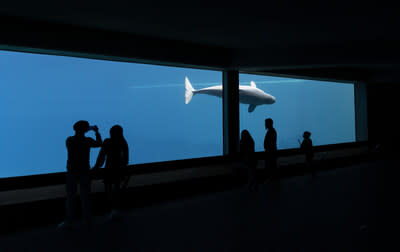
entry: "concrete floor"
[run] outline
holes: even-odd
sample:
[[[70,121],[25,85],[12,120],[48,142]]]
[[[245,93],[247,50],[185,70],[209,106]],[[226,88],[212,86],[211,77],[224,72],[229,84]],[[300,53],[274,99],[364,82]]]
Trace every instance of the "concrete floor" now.
[[[9,233],[0,237],[0,251],[167,251],[379,251],[378,247],[385,247],[387,241],[379,240],[379,222],[384,219],[377,219],[380,203],[379,198],[382,189],[384,167],[390,167],[398,163],[377,161],[318,173],[313,179],[310,175],[285,179],[277,183],[262,184],[258,192],[250,192],[244,187],[159,204],[123,212],[120,220],[112,222],[105,216],[96,216],[92,230],[88,232],[82,229],[78,222],[71,231],[56,231],[56,225],[47,226],[14,233]]]

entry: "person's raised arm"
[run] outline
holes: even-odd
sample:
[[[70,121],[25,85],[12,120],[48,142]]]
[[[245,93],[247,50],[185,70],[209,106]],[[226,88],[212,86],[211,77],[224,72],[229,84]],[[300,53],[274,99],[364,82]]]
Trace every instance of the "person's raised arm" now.
[[[102,144],[102,139],[100,133],[98,131],[98,127],[96,126],[94,126],[93,129],[95,132],[96,140],[91,143],[91,147],[100,147]]]

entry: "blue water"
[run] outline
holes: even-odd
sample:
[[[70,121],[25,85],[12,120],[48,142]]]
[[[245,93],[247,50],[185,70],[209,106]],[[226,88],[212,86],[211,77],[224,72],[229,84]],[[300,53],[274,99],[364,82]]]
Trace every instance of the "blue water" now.
[[[240,130],[247,129],[255,140],[255,145],[256,151],[264,151],[263,142],[266,131],[265,128],[264,120],[269,117],[273,119],[275,128],[278,136],[277,143],[278,149],[298,148],[304,131],[310,131],[312,140],[314,145],[320,145],[342,143],[355,141],[354,84],[298,79],[280,78],[267,76],[243,74],[240,74],[239,78],[242,85],[249,85],[251,79],[256,83],[257,87],[270,94],[276,98],[276,102],[271,105],[263,105],[256,108],[254,112],[247,113],[248,105],[240,104]]]
[[[112,125],[119,124],[123,126],[125,136],[130,148],[130,163],[134,164],[222,155],[222,102],[220,98],[197,94],[187,106],[184,101],[184,80],[187,75],[195,89],[222,83],[222,72],[139,64],[96,60],[69,57],[0,51],[0,156],[1,160],[0,177],[20,176],[65,171],[66,155],[65,138],[73,134],[72,124],[78,120],[87,120],[93,125],[97,125],[103,138],[109,137],[109,130]],[[276,122],[280,148],[289,148],[296,145],[297,139],[303,129],[312,130],[314,143],[321,144],[354,141],[354,99],[353,86],[348,84],[316,83],[293,83],[293,80],[261,76],[240,75],[240,81],[244,83],[254,79],[259,87],[277,98],[276,104],[259,107],[250,115],[247,111],[247,106],[241,105],[241,128],[248,128],[256,141],[257,149],[261,150],[264,133],[263,122],[266,116],[271,116]],[[91,155],[91,164],[95,162],[99,150],[92,150]]]

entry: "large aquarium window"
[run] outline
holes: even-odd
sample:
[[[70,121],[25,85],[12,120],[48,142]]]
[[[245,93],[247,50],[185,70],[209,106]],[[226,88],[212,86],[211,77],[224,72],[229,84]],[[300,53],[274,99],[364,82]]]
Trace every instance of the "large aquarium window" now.
[[[220,98],[207,95],[192,97],[189,103],[188,99],[193,90],[185,90],[185,78],[189,79],[193,89],[204,87],[214,83],[222,83],[222,72],[214,71],[88,59],[69,57],[0,51],[0,158],[1,162],[0,177],[8,177],[59,172],[65,171],[67,154],[65,144],[66,137],[74,134],[72,126],[77,120],[87,120],[90,124],[98,126],[103,139],[109,137],[109,129],[117,123],[124,128],[124,134],[130,148],[130,163],[134,164],[222,155],[222,102]],[[91,164],[93,165],[98,153],[98,149],[91,152]],[[94,136],[93,132],[89,132],[87,136]]]
[[[272,118],[277,132],[277,143],[278,149],[298,148],[303,138],[302,136],[304,131],[309,131],[314,145],[323,145],[350,142],[355,142],[355,119],[354,96],[354,84],[310,80],[286,78],[246,74],[239,74],[241,103],[240,106],[240,130],[248,129],[254,140],[256,151],[264,151],[263,143],[266,131],[264,122],[266,118]]]

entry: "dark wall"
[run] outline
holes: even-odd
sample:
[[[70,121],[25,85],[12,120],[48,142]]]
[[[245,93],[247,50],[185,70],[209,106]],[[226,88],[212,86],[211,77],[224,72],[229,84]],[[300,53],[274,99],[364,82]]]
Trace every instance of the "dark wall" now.
[[[368,122],[369,142],[381,144],[387,150],[398,150],[399,148],[400,133],[398,120],[399,114],[400,90],[400,83],[380,83],[377,82],[373,83],[368,83]]]
[[[67,24],[53,23],[26,18],[8,17],[0,16],[0,23],[4,25],[0,39],[0,49],[7,50],[63,55],[94,58],[109,60],[128,61],[156,64],[164,64],[178,66],[196,66],[200,67],[221,69],[229,65],[231,61],[231,55],[230,50],[217,47],[200,45],[182,41],[174,41],[118,32],[96,29],[85,28]]]

